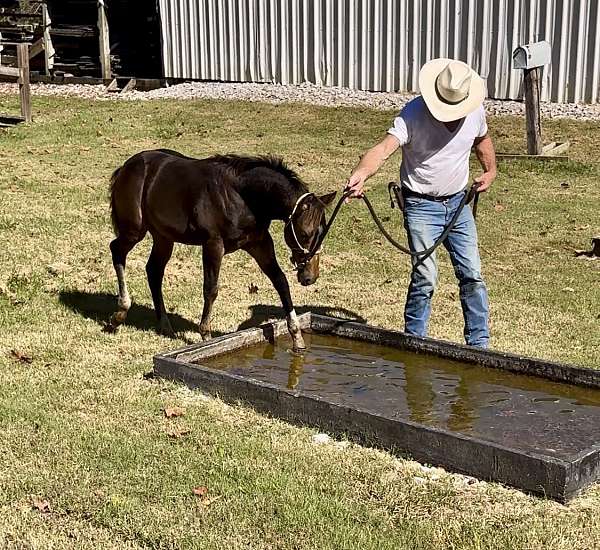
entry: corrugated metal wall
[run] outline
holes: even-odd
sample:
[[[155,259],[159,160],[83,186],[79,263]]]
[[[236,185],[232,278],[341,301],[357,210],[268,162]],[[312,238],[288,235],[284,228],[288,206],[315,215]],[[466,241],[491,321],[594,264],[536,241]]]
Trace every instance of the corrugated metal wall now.
[[[520,97],[522,72],[511,68],[512,52],[518,44],[548,39],[553,49],[552,66],[544,68],[542,99],[563,102],[597,102],[599,98],[600,42],[600,12],[598,0],[159,0],[161,14],[164,74],[170,78],[298,84],[306,81],[321,85],[380,91],[418,91],[418,72],[421,65],[433,57],[449,57],[466,61],[487,79],[489,96],[504,99]]]

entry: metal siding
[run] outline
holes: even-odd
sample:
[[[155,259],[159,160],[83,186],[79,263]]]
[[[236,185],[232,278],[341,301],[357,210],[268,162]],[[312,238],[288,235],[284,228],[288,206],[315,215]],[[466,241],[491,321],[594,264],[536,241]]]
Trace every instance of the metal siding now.
[[[159,0],[161,19],[164,74],[166,78],[230,81],[271,82],[298,85],[306,81],[322,85],[377,91],[399,91],[418,92],[418,72],[422,64],[434,57],[451,57],[468,62],[486,79],[490,98],[519,99],[522,92],[522,73],[512,69],[512,52],[518,44],[547,39],[553,45],[553,65],[543,68],[541,96],[543,100],[596,103],[600,96],[600,10],[597,0]]]

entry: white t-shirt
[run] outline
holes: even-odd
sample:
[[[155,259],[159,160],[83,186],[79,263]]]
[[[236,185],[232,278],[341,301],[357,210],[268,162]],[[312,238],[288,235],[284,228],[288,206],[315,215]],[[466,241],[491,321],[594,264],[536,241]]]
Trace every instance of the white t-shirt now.
[[[465,117],[458,128],[452,133],[444,124],[433,117],[427,108],[423,99],[419,96],[406,104],[388,132],[399,140],[402,150],[402,161],[400,169],[400,180],[403,185],[413,192],[435,196],[443,196],[458,193],[467,186],[469,174],[469,157],[475,138],[486,136],[487,126],[483,105]]]

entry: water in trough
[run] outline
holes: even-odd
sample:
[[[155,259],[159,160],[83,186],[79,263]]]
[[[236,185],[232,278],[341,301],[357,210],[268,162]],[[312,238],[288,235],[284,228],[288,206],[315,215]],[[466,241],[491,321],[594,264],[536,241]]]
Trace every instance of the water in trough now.
[[[569,459],[579,452],[600,444],[600,391],[525,375],[458,362],[336,336],[314,333],[304,335],[309,349],[302,355],[294,355],[289,350],[289,341],[283,337],[274,344],[263,343],[202,360],[202,365],[294,390],[373,413],[439,428],[496,443],[525,452],[539,453],[558,458]]]

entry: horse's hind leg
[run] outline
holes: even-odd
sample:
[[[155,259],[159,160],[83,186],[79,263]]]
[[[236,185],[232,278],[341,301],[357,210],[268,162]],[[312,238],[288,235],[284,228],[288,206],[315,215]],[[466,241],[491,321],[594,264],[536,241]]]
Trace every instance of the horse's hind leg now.
[[[118,301],[118,308],[105,328],[105,332],[115,332],[119,326],[125,321],[128,311],[131,306],[131,302],[125,278],[125,273],[126,259],[127,255],[139,240],[132,240],[119,236],[110,243],[110,247],[113,263],[117,277],[119,294]]]
[[[199,328],[202,339],[206,340],[211,338],[211,316],[212,308],[218,294],[218,281],[224,250],[223,242],[220,240],[210,240],[203,245],[203,270],[204,278],[203,289],[204,303],[202,316]]]
[[[159,325],[159,331],[162,335],[173,337],[175,333],[172,329],[164,303],[162,289],[162,284],[166,265],[170,259],[172,254],[174,243],[158,235],[153,235],[153,244],[151,253],[146,266],[147,276]]]

